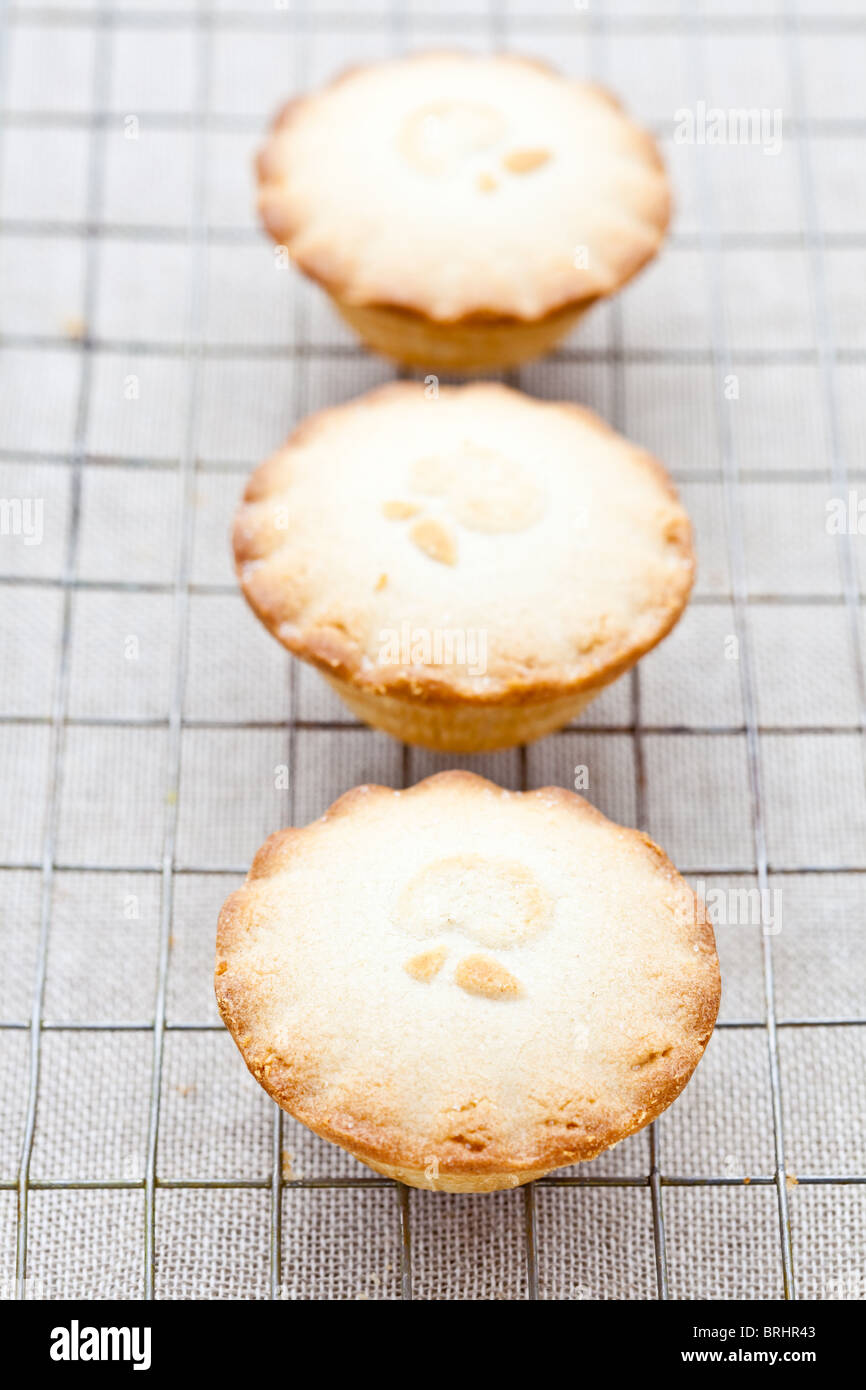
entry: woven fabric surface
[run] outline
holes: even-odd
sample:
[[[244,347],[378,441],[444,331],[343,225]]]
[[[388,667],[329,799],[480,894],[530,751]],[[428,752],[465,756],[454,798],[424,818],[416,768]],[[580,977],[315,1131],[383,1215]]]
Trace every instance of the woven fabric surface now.
[[[6,792],[0,805],[0,1296],[13,1296],[17,1252],[26,1246],[26,1296],[38,1298],[145,1296],[145,1234],[154,1240],[153,1294],[162,1299],[398,1299],[407,1282],[420,1299],[527,1299],[589,1299],[658,1298],[656,1242],[664,1232],[670,1298],[768,1299],[782,1296],[787,1263],[801,1298],[866,1298],[866,819],[862,594],[866,586],[864,411],[866,376],[866,14],[850,3],[678,4],[678,0],[478,1],[451,15],[421,3],[149,4],[72,0],[45,10],[23,3],[6,15],[0,158],[0,773]],[[483,52],[505,46],[610,85],[660,140],[676,190],[674,232],[658,260],[614,301],[592,312],[559,354],[509,375],[526,392],[587,403],[665,461],[695,522],[700,572],[693,601],[676,632],[567,730],[525,750],[454,760],[406,748],[357,725],[313,672],[292,662],[255,622],[236,591],[226,533],[245,475],[309,411],[348,399],[395,374],[360,348],[316,289],[279,265],[254,221],[251,159],[267,119],[284,100],[355,62],[454,43]],[[364,780],[397,786],[459,764],[513,788],[573,783],[586,767],[589,798],[618,821],[643,825],[720,908],[721,1025],[687,1091],[658,1124],[554,1183],[482,1197],[400,1192],[277,1111],[248,1073],[216,1014],[211,979],[215,914],[269,831],[319,815],[339,793]],[[680,115],[700,107],[780,113],[779,145],[680,139]],[[771,1065],[766,967],[772,967],[778,1065]],[[791,1220],[788,1262],[779,1208]],[[407,1211],[411,1258],[400,1240]]]

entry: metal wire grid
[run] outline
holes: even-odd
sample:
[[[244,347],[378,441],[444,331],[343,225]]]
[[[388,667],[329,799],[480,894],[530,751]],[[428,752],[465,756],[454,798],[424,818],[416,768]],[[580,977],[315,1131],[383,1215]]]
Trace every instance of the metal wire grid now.
[[[190,574],[194,481],[200,466],[195,453],[203,357],[220,352],[204,345],[204,245],[213,240],[244,240],[250,233],[209,228],[203,206],[204,136],[212,128],[249,128],[245,118],[216,118],[209,109],[212,35],[217,25],[264,27],[294,23],[296,76],[303,79],[306,41],[316,17],[298,0],[289,14],[215,12],[201,0],[192,14],[118,12],[102,4],[79,17],[96,31],[92,116],[8,114],[10,123],[83,122],[90,130],[86,222],[79,228],[42,222],[7,223],[6,230],[35,236],[85,234],[84,322],[91,322],[101,240],[106,234],[137,236],[143,229],[112,226],[99,221],[107,128],[110,38],[114,26],[130,21],[156,25],[192,24],[196,31],[196,102],[187,122],[193,136],[195,169],[191,223],[184,234],[173,228],[146,227],[148,240],[183,238],[190,251],[190,288],[184,354],[187,382],[184,439],[179,461],[183,517],[173,585],[88,581],[76,576],[94,341],[84,336],[73,448],[68,455],[0,449],[0,458],[69,462],[72,493],[64,562],[59,581],[0,576],[0,583],[59,586],[62,592],[62,625],[51,716],[50,783],[41,860],[32,864],[0,864],[0,869],[39,868],[42,878],[38,959],[31,1017],[26,1025],[30,1042],[28,1102],[18,1176],[0,1185],[18,1194],[17,1296],[27,1296],[28,1200],[31,1191],[71,1189],[136,1189],[144,1191],[144,1294],[154,1297],[156,1189],[266,1188],[270,1194],[270,1292],[277,1299],[282,1291],[282,1201],[284,1189],[393,1188],[400,1235],[402,1298],[413,1297],[410,1190],[377,1176],[285,1179],[282,1166],[283,1114],[274,1106],[271,1177],[175,1179],[157,1176],[161,1076],[166,1032],[219,1030],[221,1024],[169,1023],[166,1007],[174,879],[181,874],[245,873],[246,865],[192,866],[176,864],[178,801],[169,795],[161,861],[153,866],[62,863],[63,870],[160,874],[161,894],[157,992],[153,1022],[56,1023],[43,1018],[65,731],[69,727],[168,727],[168,792],[179,785],[183,728],[264,728],[284,725],[190,720],[182,716],[188,657],[189,598],[195,592],[232,592],[227,586],[192,584]],[[153,1044],[146,1164],[144,1178],[54,1179],[31,1177],[43,1035],[47,1032],[131,1031],[152,1032]],[[169,719],[75,718],[68,715],[72,593],[86,588],[174,595],[173,682]],[[719,232],[712,187],[702,167],[701,226],[696,242],[703,252],[712,288],[710,353],[702,355],[724,378],[733,368],[726,336],[719,268],[722,248],[743,243],[807,245],[816,299],[817,354],[828,421],[832,480],[841,497],[857,472],[846,468],[841,447],[834,367],[839,360],[863,360],[864,353],[838,351],[833,342],[824,257],[826,239],[815,212],[815,192],[809,141],[797,142],[807,222],[804,236],[723,237]],[[756,694],[746,613],[748,602],[737,456],[728,416],[719,410],[717,421],[745,725],[658,729],[679,734],[746,734],[755,866],[683,866],[692,875],[757,872],[759,887],[766,890],[770,868],[765,837],[760,760]],[[523,1189],[527,1296],[538,1298],[535,1187],[644,1187],[651,1196],[657,1297],[669,1297],[663,1203],[665,1188],[739,1186],[742,1178],[663,1173],[657,1125],[649,1127],[649,1170],[641,1176],[553,1175]],[[718,1027],[765,1031],[773,1115],[774,1172],[751,1177],[752,1184],[776,1188],[780,1258],[786,1298],[796,1296],[786,1181],[785,1145],[777,1039],[780,1028],[864,1026],[866,1018],[776,1017],[772,939],[763,935],[763,966],[766,1019],[724,1021]],[[625,360],[693,361],[702,354],[664,350],[624,353],[619,305],[614,305],[612,350],[566,349],[561,357],[613,363],[614,424],[620,423]],[[843,587],[857,686],[860,734],[866,733],[866,676],[859,636],[859,605],[852,537],[841,536]],[[298,303],[294,347],[248,349],[245,356],[296,358],[294,418],[303,416],[307,385],[304,362],[319,354],[357,355],[361,349],[335,349],[309,342]],[[642,721],[639,671],[631,679],[631,722],[621,726],[581,726],[584,732],[628,733],[633,741],[637,823],[645,823],[644,735],[656,728]],[[791,132],[805,135],[815,124],[805,118],[800,31],[813,23],[787,9],[782,16],[797,117]],[[685,4],[675,23],[687,38],[693,71],[703,76],[706,67],[707,21]],[[294,771],[297,733],[303,729],[358,727],[299,719],[295,663],[291,667],[288,761]],[[454,27],[484,25],[496,47],[507,40],[504,9],[493,0],[488,16],[454,15]],[[603,74],[608,32],[605,17],[580,15],[596,44],[596,68]],[[772,866],[773,873],[864,873],[863,864]],[[866,1184],[866,1175],[798,1174],[799,1185]],[[812,354],[795,350],[736,354],[739,361],[811,361]],[[395,53],[404,45],[404,12],[393,2],[386,17]],[[101,342],[98,346],[171,355],[171,344]],[[671,20],[620,16],[616,23],[639,32]],[[6,335],[5,343],[25,347],[51,346],[44,336]],[[822,129],[840,135],[866,129],[862,122],[822,122]],[[70,22],[70,12],[22,11],[43,23]],[[761,25],[759,16],[727,16],[712,23],[732,27]],[[845,31],[851,22],[846,16],[821,16],[820,27]],[[174,128],[179,118],[151,112],[148,121]],[[532,14],[533,23],[556,26],[563,17]],[[799,596],[796,602],[834,602],[825,595]],[[521,753],[521,786],[527,785],[525,748]],[[9,715],[4,723],[46,722]],[[339,21],[350,26],[358,17],[350,10]],[[774,731],[795,736],[803,730],[788,726]],[[404,784],[408,774],[408,749],[403,751]],[[153,460],[123,459],[132,468]]]

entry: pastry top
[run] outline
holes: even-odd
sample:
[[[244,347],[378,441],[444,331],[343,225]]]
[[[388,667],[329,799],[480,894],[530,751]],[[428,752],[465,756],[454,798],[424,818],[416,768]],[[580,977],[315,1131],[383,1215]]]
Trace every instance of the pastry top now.
[[[551,787],[527,793],[510,792],[468,772],[446,772],[404,791],[365,785],[345,794],[318,822],[271,836],[257,855],[246,885],[228,899],[219,918],[216,987],[220,1010],[251,1071],[275,1099],[312,1129],[376,1162],[423,1169],[434,1160],[442,1173],[517,1172],[585,1160],[650,1121],[677,1097],[701,1057],[716,1018],[720,986],[713,934],[690,889],[657,846],[643,834],[615,825],[574,793]]]
[[[565,78],[542,63],[510,55],[488,57],[436,51],[354,68],[317,93],[290,103],[280,114],[258,161],[260,211],[266,228],[304,270],[347,304],[404,307],[443,324],[475,317],[531,320],[616,290],[656,253],[670,218],[669,184],[654,140],[626,117],[615,100],[599,86]]]
[[[613,678],[665,635],[685,606],[695,569],[688,520],[660,464],[580,407],[541,402],[494,383],[437,389],[402,381],[310,418],[249,481],[234,527],[235,560],[245,596],[264,623],[289,649],[331,673],[371,691],[439,701],[514,702],[590,689]]]

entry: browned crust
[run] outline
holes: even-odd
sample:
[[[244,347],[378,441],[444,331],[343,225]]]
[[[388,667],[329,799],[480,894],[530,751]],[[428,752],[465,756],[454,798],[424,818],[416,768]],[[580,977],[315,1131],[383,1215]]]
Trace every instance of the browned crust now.
[[[245,886],[230,896],[219,914],[214,988],[220,1012],[251,1073],[278,1104],[320,1136],[373,1163],[419,1171],[435,1159],[443,1176],[465,1177],[545,1171],[594,1158],[605,1149],[647,1125],[672,1104],[688,1082],[712,1034],[720,1000],[720,977],[712,927],[697,910],[697,899],[661,848],[643,832],[618,826],[578,794],[560,787],[547,787],[524,793],[504,792],[493,783],[468,771],[452,770],[429,777],[402,792],[378,785],[359,786],[342,795],[319,820],[302,829],[288,829],[271,836],[256,856]],[[254,1000],[243,979],[233,975],[231,960],[234,945],[248,931],[256,916],[257,882],[279,872],[291,855],[303,852],[303,838],[338,817],[349,816],[372,797],[412,797],[426,794],[435,784],[500,795],[555,800],[564,811],[611,827],[637,854],[649,856],[659,873],[688,892],[696,906],[694,935],[703,973],[690,995],[691,1035],[664,1053],[647,1059],[640,1103],[619,1107],[615,1101],[577,1095],[565,1096],[558,1113],[548,1113],[518,1146],[486,1138],[480,1148],[473,1145],[471,1134],[439,1141],[409,1135],[397,1124],[380,1124],[347,1112],[333,1112],[306,1087],[303,1073],[254,1038]]]
[[[643,639],[633,639],[611,653],[583,659],[579,676],[566,677],[548,672],[517,670],[480,690],[468,679],[450,676],[444,669],[413,668],[411,673],[396,667],[363,669],[359,648],[337,627],[287,627],[283,583],[279,578],[271,582],[259,573],[245,574],[245,565],[261,556],[251,545],[245,530],[243,504],[235,516],[232,537],[236,574],[247,602],[270,633],[295,656],[367,693],[384,694],[426,704],[489,707],[521,705],[601,689],[622,674],[664,638],[680,618],[694,583],[696,563],[691,526],[684,512],[674,542],[683,561],[678,588],[667,595],[667,608],[659,612],[657,624]],[[290,436],[282,450],[265,461],[249,478],[243,495],[242,504],[261,501],[278,488],[287,452],[307,441],[325,426],[329,415],[373,405],[390,396],[419,393],[424,388],[411,381],[393,381],[380,386],[353,401],[321,410],[306,418]],[[528,400],[538,409],[556,409],[571,413],[600,434],[628,443],[591,410],[572,402]],[[662,463],[646,451],[635,449],[633,455],[652,475],[671,499],[679,501],[675,488]],[[474,383],[466,386],[439,388],[446,392],[468,391],[512,396],[514,390],[498,383]]]
[[[270,125],[268,139],[253,159],[258,188],[257,209],[264,229],[276,244],[285,247],[300,270],[338,300],[348,293],[350,286],[321,263],[301,253],[291,245],[299,229],[286,206],[282,171],[275,157],[274,137],[291,125],[320,94],[341,84],[359,72],[382,65],[373,63],[349,65],[318,91],[288,100],[277,112]],[[624,262],[615,281],[603,288],[596,285],[581,294],[564,296],[540,315],[503,314],[495,305],[465,314],[434,316],[423,309],[386,299],[352,299],[351,303],[404,316],[409,321],[449,326],[455,328],[486,327],[504,329],[529,322],[545,323],[581,312],[599,299],[623,289],[656,255],[669,227],[673,210],[672,191],[667,181],[665,205],[659,214],[656,241],[643,245],[635,237],[632,255]],[[656,141],[650,133],[630,120],[634,135],[648,164],[661,174],[667,171]],[[503,58],[560,78],[563,74],[544,60],[501,51],[487,57]],[[401,61],[423,60],[432,57],[478,57],[466,50],[427,50],[406,54]],[[599,83],[581,82],[581,86],[591,89],[613,109],[624,114],[622,103]]]

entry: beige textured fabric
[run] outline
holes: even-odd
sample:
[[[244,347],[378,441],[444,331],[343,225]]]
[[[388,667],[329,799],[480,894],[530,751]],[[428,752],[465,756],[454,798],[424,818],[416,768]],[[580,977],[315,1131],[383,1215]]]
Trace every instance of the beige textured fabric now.
[[[58,869],[52,897],[44,1015],[47,1022],[152,1023],[157,987],[160,875],[166,817],[179,814],[166,1018],[199,1027],[167,1036],[157,1168],[161,1178],[270,1180],[274,1110],[215,1021],[211,979],[215,914],[268,831],[316,816],[346,787],[367,779],[397,786],[454,763],[353,727],[335,697],[263,636],[234,589],[226,535],[245,475],[306,412],[345,400],[391,377],[389,367],[362,356],[318,292],[275,266],[270,247],[253,233],[249,155],[292,79],[305,88],[353,61],[386,56],[399,36],[382,6],[358,2],[351,27],[316,3],[296,37],[291,9],[213,25],[209,53],[184,13],[93,25],[91,11],[13,11],[4,91],[11,118],[0,135],[0,498],[43,498],[43,543],[0,534],[0,620],[0,712],[26,721],[0,724],[1,860],[2,1023],[26,1024],[32,1009],[39,941],[40,875],[53,762],[49,717],[55,693],[76,446],[85,450],[74,576],[99,585],[71,595],[68,708],[72,718],[163,720],[136,731],[71,723],[63,740],[56,815]],[[825,530],[826,501],[842,495],[830,476],[830,429],[815,321],[815,262],[803,245],[802,132],[786,131],[780,152],[674,143],[672,112],[697,102],[775,108],[809,122],[817,222],[831,236],[824,253],[832,342],[851,357],[831,371],[841,446],[854,469],[862,436],[866,198],[858,138],[841,133],[864,119],[862,26],[848,4],[845,29],[832,26],[833,5],[804,2],[802,106],[792,82],[792,47],[784,29],[765,19],[735,26],[719,4],[681,26],[670,0],[544,8],[520,1],[491,15],[468,5],[460,41],[482,50],[509,45],[610,85],[660,137],[677,192],[674,237],[656,263],[615,302],[590,313],[563,354],[519,373],[522,390],[587,404],[665,461],[697,526],[698,595],[676,633],[640,665],[640,749],[631,735],[634,690],[627,679],[596,700],[577,729],[544,741],[526,757],[528,785],[572,784],[577,765],[589,768],[588,796],[618,821],[643,821],[694,884],[751,887],[755,865],[740,675],[723,643],[735,630],[720,465],[724,409],[738,465],[765,827],[783,916],[771,943],[780,1019],[863,1016],[866,813],[853,656],[842,597],[842,538]],[[153,1055],[148,1032],[45,1032],[32,1175],[142,1180]],[[774,1162],[766,1039],[761,1027],[718,1031],[691,1084],[657,1128],[662,1175],[769,1178]],[[536,1190],[539,1290],[544,1297],[649,1298],[656,1296],[650,1192],[644,1187]],[[662,1190],[671,1296],[770,1299],[782,1289],[775,1188],[758,1183]],[[399,1210],[394,1191],[284,1189],[282,1287],[287,1298],[400,1296]],[[269,1296],[270,1192],[263,1189],[158,1189],[155,1214],[160,1298]],[[779,1049],[787,1164],[792,1175],[865,1175],[864,1028],[780,1028]],[[144,1277],[144,1190],[31,1192],[28,1291],[40,1297],[141,1295]],[[526,1297],[522,1195],[447,1196],[410,1195],[415,1296],[441,1299]],[[800,1185],[788,1190],[797,1289],[803,1297],[865,1297],[866,1186]],[[28,1030],[0,1027],[0,1293],[14,1270],[18,1167],[30,1085]],[[186,720],[183,734],[180,786],[169,785],[167,713],[172,699],[180,477],[189,409],[197,471],[192,490]],[[717,926],[723,977],[722,1021],[761,1023],[765,1010],[759,926]],[[281,1142],[289,1173],[358,1177],[360,1166],[286,1118]],[[649,1136],[640,1134],[596,1160],[584,1176],[645,1178]],[[719,292],[740,398],[725,402],[711,349],[710,295]],[[448,25],[403,7],[403,43],[414,48],[455,42]],[[464,761],[506,786],[522,785],[518,750]],[[200,156],[208,247],[183,243]],[[90,253],[92,350],[70,334],[83,314]],[[203,349],[196,384],[182,351],[188,324]],[[201,142],[187,116],[201,98],[203,68],[209,115]],[[724,240],[721,263],[695,237],[711,221]],[[80,234],[89,203],[102,235],[88,254]],[[123,117],[139,114],[140,140],[123,138]],[[105,128],[79,119],[95,108],[112,113]],[[138,663],[125,660],[125,637],[139,636]],[[276,770],[292,762],[290,788],[275,785]],[[88,160],[107,158],[89,192]],[[866,541],[853,535],[863,585]],[[123,589],[130,582],[170,588],[142,594]],[[52,235],[33,235],[32,219],[51,221]],[[138,376],[138,400],[123,395],[128,376]],[[695,77],[700,44],[708,77]]]

